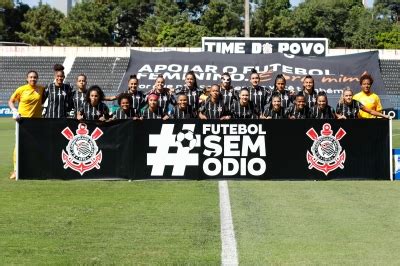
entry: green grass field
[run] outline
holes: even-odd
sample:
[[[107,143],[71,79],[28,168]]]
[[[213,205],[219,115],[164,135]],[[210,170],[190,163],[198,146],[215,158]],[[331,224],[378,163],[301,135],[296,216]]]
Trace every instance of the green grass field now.
[[[216,265],[221,264],[221,250],[218,181],[115,182],[99,181],[31,181],[14,182],[7,179],[12,167],[11,155],[14,144],[14,126],[11,119],[0,119],[0,264],[22,264],[26,265],[59,264],[183,264]],[[242,265],[289,264],[369,264],[391,265],[399,264],[398,242],[400,238],[400,182],[378,181],[324,181],[320,182],[298,181],[230,181],[229,187],[239,260]],[[394,135],[393,142],[395,147],[400,147],[400,135]],[[400,122],[394,121],[394,134],[400,134]]]

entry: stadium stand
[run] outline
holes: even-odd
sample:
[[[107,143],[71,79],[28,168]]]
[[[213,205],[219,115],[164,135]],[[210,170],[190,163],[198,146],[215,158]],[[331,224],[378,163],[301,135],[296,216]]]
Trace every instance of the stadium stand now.
[[[382,77],[384,81],[385,87],[387,91],[390,101],[393,105],[395,109],[399,109],[400,107],[400,60],[384,60],[380,59],[380,65]]]
[[[69,83],[74,84],[77,76],[82,73],[88,77],[88,88],[92,85],[98,85],[102,88],[106,95],[113,95],[117,93],[119,85],[127,68],[129,61],[129,57],[76,57],[73,66],[66,79],[66,82],[71,82]]]
[[[25,84],[26,77],[27,71],[32,70],[36,70],[39,74],[39,83],[44,85],[52,81],[54,74],[53,69],[53,65],[57,63],[61,64],[65,61],[65,57],[35,57],[37,56],[29,57],[7,57],[3,56],[5,57],[0,57],[0,103],[7,103],[9,98],[16,88],[24,84]]]

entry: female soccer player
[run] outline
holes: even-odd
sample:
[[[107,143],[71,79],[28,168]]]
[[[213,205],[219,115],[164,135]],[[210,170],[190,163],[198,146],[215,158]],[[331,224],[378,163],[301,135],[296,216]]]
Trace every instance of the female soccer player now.
[[[295,103],[288,108],[286,112],[287,112],[287,117],[291,119],[302,119],[309,118],[309,111],[308,107],[305,102],[305,98],[303,94],[297,94],[295,98]]]
[[[258,70],[253,69],[251,70],[250,79],[251,86],[249,87],[250,100],[254,105],[254,107],[258,109],[262,113],[264,111],[263,109],[266,104],[268,99],[271,97],[271,93],[272,93],[270,89],[259,85],[260,83],[260,77],[257,71]]]
[[[308,75],[304,78],[303,83],[303,90],[298,94],[302,94],[304,95],[306,104],[309,109],[310,109],[315,106],[317,99],[317,94],[314,87],[314,82],[315,84],[313,77],[310,75]]]
[[[361,91],[358,93],[354,95],[353,99],[358,101],[364,106],[370,110],[381,112],[383,108],[382,107],[379,96],[371,91],[371,87],[373,83],[373,79],[371,75],[367,73],[361,76],[360,79]],[[375,115],[374,115],[363,110],[359,110],[359,117],[362,118],[375,118]]]
[[[57,64],[53,67],[55,74],[55,82],[51,83],[46,86],[42,100],[44,103],[47,99],[47,105],[45,115],[46,118],[66,118],[74,106],[73,102],[72,89],[70,85],[64,83],[65,76],[64,72],[64,68],[61,64]]]
[[[181,93],[176,96],[177,98],[177,103],[175,107],[168,112],[168,117],[174,119],[182,119],[195,118],[197,117],[197,113],[193,108],[193,107],[188,104],[189,100],[188,102],[189,97],[185,93]]]
[[[168,119],[168,116],[166,116],[163,110],[164,109],[159,106],[159,98],[160,96],[154,93],[152,93],[147,96],[147,100],[148,104],[146,107],[141,110],[141,119],[164,119],[164,120]]]
[[[128,83],[128,90],[125,92],[130,95],[132,99],[132,103],[131,106],[134,110],[136,115],[140,115],[140,109],[144,106],[145,102],[145,97],[143,93],[143,92],[138,90],[139,86],[139,81],[136,75],[135,74],[130,76]]]
[[[353,99],[353,91],[349,88],[345,88],[340,99],[338,105],[337,103],[336,113],[338,118],[341,119],[350,119],[359,118],[359,111],[361,110],[369,114],[385,118],[389,118],[389,116],[378,112],[374,110],[371,110],[366,107],[361,103],[356,100]]]
[[[185,83],[183,87],[178,89],[176,89],[175,94],[177,95],[182,93],[187,95],[188,99],[188,105],[195,111],[197,111],[199,107],[199,99],[201,94],[201,90],[199,88],[197,84],[197,80],[194,71],[190,71],[185,74]]]
[[[209,98],[208,98],[199,109],[199,113],[198,115],[200,119],[219,119],[223,120],[231,118],[230,117],[230,113],[228,107],[225,105],[220,93],[220,86],[216,84],[214,84],[211,86]]]
[[[172,91],[167,88],[165,88],[165,81],[164,77],[160,74],[157,78],[154,85],[152,90],[147,94],[146,101],[149,102],[147,98],[149,95],[154,94],[158,96],[157,101],[158,99],[158,108],[161,108],[163,114],[167,113],[169,111],[168,110],[172,109],[175,104],[175,100],[172,94]]]
[[[27,84],[20,87],[16,89],[9,99],[8,104],[13,113],[13,118],[18,121],[21,118],[40,118],[42,115],[42,99],[44,92],[44,87],[37,85],[37,82],[39,77],[37,72],[33,70],[29,70],[26,77]],[[10,179],[16,179],[16,151],[14,147],[13,159],[14,165],[14,171],[10,175]],[[16,102],[18,102],[18,110],[15,104]]]
[[[291,95],[290,91],[289,91],[285,89],[286,85],[286,81],[285,77],[281,74],[278,74],[275,79],[274,86],[274,90],[273,90],[271,95],[276,95],[280,96],[281,100],[281,105],[283,108],[284,109],[288,108],[293,102],[293,99]],[[268,100],[268,103],[272,104],[271,103],[272,98],[271,96]]]
[[[246,88],[242,88],[239,94],[239,101],[234,102],[231,108],[232,117],[235,118],[258,118],[259,116],[259,112],[257,106],[256,108],[251,100],[250,102],[250,93],[248,89]]]
[[[221,75],[221,79],[220,92],[224,105],[228,106],[227,107],[230,112],[230,108],[234,101],[237,101],[238,99],[235,93],[234,89],[231,85],[231,77],[229,73],[226,72]]]
[[[127,93],[123,93],[118,96],[118,105],[121,107],[115,111],[113,115],[113,119],[137,119],[137,115],[136,111],[133,107],[132,109],[132,104],[133,100],[131,95]]]
[[[282,105],[281,98],[282,95],[277,93],[271,96],[271,105],[267,105],[265,108],[263,115],[261,118],[266,119],[282,119],[287,118],[285,111],[285,109]]]
[[[87,85],[87,78],[85,74],[78,74],[76,82],[77,90],[74,90],[72,93],[74,107],[73,111],[70,116],[74,117],[75,119],[77,116],[77,112],[82,108],[85,101],[87,89],[86,87]]]
[[[107,121],[109,118],[109,110],[106,104],[103,103],[104,98],[104,94],[101,88],[97,85],[93,85],[87,90],[85,102],[83,106],[79,111],[77,115],[77,119],[80,120],[84,119],[87,120],[92,120]]]
[[[325,92],[319,92],[317,96],[317,103],[314,107],[310,109],[310,118],[319,119],[335,119],[336,117],[334,110],[331,106],[328,105],[328,100],[327,96]]]

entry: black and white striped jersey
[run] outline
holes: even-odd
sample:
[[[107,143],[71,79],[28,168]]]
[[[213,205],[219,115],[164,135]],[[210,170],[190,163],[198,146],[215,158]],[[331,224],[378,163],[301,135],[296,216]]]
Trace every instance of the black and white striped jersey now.
[[[74,106],[74,118],[76,118],[76,115],[78,111],[82,108],[84,103],[86,102],[86,97],[85,99],[86,94],[86,90],[85,92],[82,92],[78,90],[73,90],[72,95]]]
[[[79,112],[83,116],[85,120],[99,120],[100,117],[104,117],[105,119],[109,119],[109,109],[107,105],[102,102],[99,103],[95,106],[93,106],[89,103],[85,102]]]
[[[317,105],[314,106],[314,107],[310,109],[310,118],[319,119],[332,119],[336,118],[334,110],[331,106],[327,105],[323,110],[319,109]]]
[[[65,83],[60,86],[56,86],[55,83],[51,83],[46,86],[43,97],[43,102],[47,100],[47,106],[45,116],[47,118],[67,118],[68,114],[74,107],[72,91],[70,84],[65,84]]]
[[[140,109],[145,106],[145,97],[142,91],[137,91],[134,93],[128,90],[128,91],[124,92],[126,93],[132,97],[132,107],[134,110],[135,108],[137,113],[140,113]]]
[[[199,107],[199,98],[202,93],[202,91],[198,88],[191,89],[186,86],[184,86],[181,88],[176,89],[175,93],[176,97],[175,95],[176,101],[177,99],[178,94],[183,94],[187,95],[188,99],[188,104],[190,107],[191,105],[193,110],[197,111]]]
[[[275,95],[279,95],[281,99],[281,106],[285,109],[289,107],[289,106],[293,104],[294,98],[290,95],[290,91],[286,90],[281,91],[283,92],[277,90],[273,90],[267,102],[267,107],[271,107],[272,100],[272,96]]]
[[[304,106],[304,108],[300,110],[301,109],[298,109],[296,105],[290,105],[286,110],[287,116],[288,118],[293,117],[296,119],[304,119],[309,118],[309,108],[306,106]]]
[[[113,114],[113,119],[133,119],[134,117],[138,117],[137,110],[137,109],[130,108],[127,110],[125,110],[121,108],[118,108]]]
[[[199,110],[199,112],[200,112],[208,118],[206,119],[219,119],[224,116],[230,115],[230,113],[229,109],[224,103],[223,99],[221,99],[215,103],[213,102],[209,99],[207,99],[201,106]]]
[[[337,104],[336,113],[340,115],[344,115],[347,118],[353,119],[358,117],[359,110],[363,108],[364,106],[359,101],[353,100],[352,101],[350,104],[340,103],[340,102]]]
[[[175,98],[172,96],[167,92],[157,93],[159,92],[153,91],[150,93],[155,94],[159,97],[158,100],[158,107],[161,108],[163,113],[167,113],[170,107],[170,105],[175,105]],[[146,103],[147,101],[147,96],[151,94],[147,94],[146,97]]]
[[[253,103],[250,101],[249,101],[247,106],[242,106],[240,103],[240,101],[237,101],[233,103],[230,110],[232,117],[232,118],[241,119],[239,118],[243,119],[258,118],[260,114],[260,113],[257,106],[256,108]]]
[[[317,101],[317,95],[316,91],[314,91],[310,94],[304,90],[298,93],[298,94],[302,95],[306,98],[305,99],[306,104],[310,110],[312,108],[316,105]]]
[[[148,108],[150,107],[146,107],[141,110],[141,117],[144,119],[162,119],[165,115],[165,114],[162,108],[156,108],[158,109],[154,112],[153,112]]]
[[[253,102],[255,107],[257,107],[262,113],[264,108],[264,107],[271,96],[271,90],[268,88],[261,86],[255,86],[257,87],[252,87],[248,88],[249,90],[250,98],[251,102]]]
[[[223,100],[223,104],[227,106],[228,110],[230,110],[230,108],[234,101],[238,101],[238,97],[236,93],[233,88],[227,90],[223,88],[221,88],[220,91],[221,99]]]
[[[279,110],[275,110],[271,107],[267,107],[264,111],[264,115],[265,117],[269,117],[273,119],[282,119],[287,118],[287,115],[284,108],[282,106]]]
[[[193,110],[192,106],[189,106],[189,104],[185,110],[178,109],[180,108],[177,106],[176,106],[168,112],[168,116],[172,119],[183,119],[196,118],[197,116],[197,112]]]

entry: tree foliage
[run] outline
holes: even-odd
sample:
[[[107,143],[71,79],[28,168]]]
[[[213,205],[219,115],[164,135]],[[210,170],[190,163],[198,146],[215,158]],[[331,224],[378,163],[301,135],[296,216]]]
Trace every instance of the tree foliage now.
[[[55,44],[55,40],[59,37],[60,29],[60,25],[64,18],[64,14],[46,4],[30,9],[24,16],[24,20],[21,24],[23,31],[17,33],[18,37],[23,41],[30,44],[35,45],[51,45]]]

